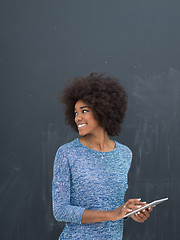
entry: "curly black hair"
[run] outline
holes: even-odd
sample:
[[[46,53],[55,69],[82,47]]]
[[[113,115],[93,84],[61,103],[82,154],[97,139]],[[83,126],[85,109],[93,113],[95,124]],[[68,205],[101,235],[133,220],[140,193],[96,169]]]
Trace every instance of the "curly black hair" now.
[[[74,107],[77,101],[81,100],[88,104],[92,110],[94,114],[94,116],[102,127],[107,131],[108,135],[113,136],[118,135],[121,131],[121,125],[124,119],[127,106],[127,99],[128,99],[126,91],[116,78],[109,76],[105,77],[104,74],[92,73],[88,76],[84,77],[74,78],[70,85],[66,86],[62,92],[59,99],[65,106],[65,117],[67,124],[73,127],[77,132],[77,127],[74,120]]]

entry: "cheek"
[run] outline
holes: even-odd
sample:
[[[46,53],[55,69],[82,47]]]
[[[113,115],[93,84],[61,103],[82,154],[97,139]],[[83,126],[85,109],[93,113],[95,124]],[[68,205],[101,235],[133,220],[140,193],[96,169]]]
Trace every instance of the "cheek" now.
[[[89,122],[94,126],[99,126],[99,125],[98,121],[93,117],[95,116],[91,116],[89,119]]]

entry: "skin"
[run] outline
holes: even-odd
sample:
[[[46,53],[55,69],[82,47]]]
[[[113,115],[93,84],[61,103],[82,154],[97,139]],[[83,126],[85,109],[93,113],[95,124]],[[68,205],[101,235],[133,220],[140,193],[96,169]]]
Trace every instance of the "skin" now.
[[[89,107],[87,103],[83,102],[82,100],[78,100],[75,105],[74,111],[75,115],[75,122],[77,126],[79,134],[82,137],[79,139],[81,143],[87,147],[98,151],[102,151],[106,152],[111,151],[115,148],[115,143],[109,137],[106,131],[99,125],[98,121],[94,118],[93,110]],[[146,205],[146,203],[139,200],[141,199],[129,199],[125,204],[116,209],[110,211],[94,210],[85,210],[83,213],[81,223],[91,223],[107,221],[116,221],[122,219],[128,213],[141,207]],[[135,221],[142,223],[151,215],[148,214],[152,211],[152,207],[147,209],[130,216]]]

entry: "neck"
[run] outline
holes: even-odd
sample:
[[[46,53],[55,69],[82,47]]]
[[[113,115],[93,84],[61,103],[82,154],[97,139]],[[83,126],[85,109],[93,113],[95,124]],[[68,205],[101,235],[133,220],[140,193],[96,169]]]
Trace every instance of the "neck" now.
[[[110,140],[106,131],[104,131],[100,134],[98,134],[98,136],[91,135],[87,135],[83,138],[85,138],[85,140],[89,146],[87,146],[95,150],[102,151],[107,151],[109,148],[109,142]]]

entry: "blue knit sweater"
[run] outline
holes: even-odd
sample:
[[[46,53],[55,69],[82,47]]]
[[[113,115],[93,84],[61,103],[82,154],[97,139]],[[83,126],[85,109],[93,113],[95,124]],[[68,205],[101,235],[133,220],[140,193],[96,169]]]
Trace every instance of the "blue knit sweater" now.
[[[73,141],[62,146],[57,151],[54,163],[52,187],[53,211],[56,220],[66,222],[65,228],[61,234],[59,239],[78,240],[121,240],[123,235],[123,220],[115,221],[109,221],[97,223],[85,224],[81,224],[81,219],[84,209],[95,210],[113,210],[124,204],[124,196],[127,189],[127,175],[130,167],[132,156],[131,150],[127,147],[115,141],[116,146],[114,150],[109,152],[102,152],[90,149],[83,145],[78,138]]]

